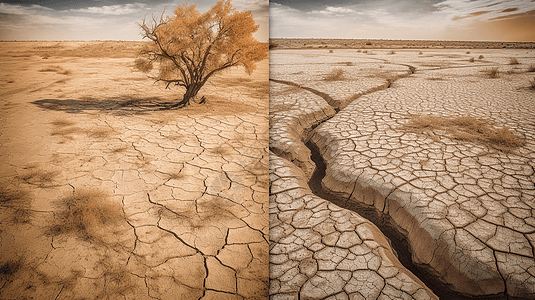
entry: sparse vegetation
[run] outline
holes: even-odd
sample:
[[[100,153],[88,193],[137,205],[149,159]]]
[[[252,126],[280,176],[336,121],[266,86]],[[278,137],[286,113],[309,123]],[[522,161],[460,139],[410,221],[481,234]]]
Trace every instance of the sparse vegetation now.
[[[357,49],[357,53],[361,53],[363,51],[359,49],[358,51]]]
[[[516,59],[517,58],[512,57],[511,56],[509,64],[512,65],[517,65],[521,63]]]
[[[82,238],[99,241],[102,235],[110,234],[109,230],[118,227],[124,220],[122,205],[116,202],[104,192],[99,190],[79,190],[77,189],[69,196],[60,199],[57,203],[59,211],[56,215],[53,225],[49,229],[47,233],[54,236],[62,234],[74,234]]]
[[[42,187],[49,186],[53,182],[55,178],[59,173],[58,171],[45,170],[36,168],[29,168],[30,170],[17,177],[29,184],[36,185]]]
[[[479,58],[480,60],[485,58],[484,57],[483,55],[479,55]]]
[[[19,189],[15,190],[6,188],[4,187],[0,187],[0,206],[11,210],[10,215],[10,222],[15,223],[26,223],[30,220],[32,213],[31,208],[31,204],[32,200],[28,192]]]
[[[474,62],[475,60],[474,56],[473,58],[472,56],[469,60],[469,62]]]
[[[75,123],[69,120],[65,119],[56,119],[50,123],[52,124],[52,125],[60,127],[65,127],[74,125]]]
[[[498,67],[493,67],[495,68],[491,68],[484,70],[484,73],[490,78],[499,78],[499,74]]]
[[[335,52],[331,49],[330,51],[329,49],[329,53],[333,53]]]
[[[423,52],[421,51],[417,54],[422,55],[423,55]]]
[[[535,90],[535,77],[534,79],[530,81],[530,89]]]
[[[345,79],[343,69],[339,68],[335,68],[328,74],[322,79],[325,81],[340,81]]]
[[[410,121],[404,125],[404,129],[419,133],[426,134],[433,137],[436,131],[444,131],[448,137],[458,140],[467,141],[486,145],[493,148],[506,152],[510,152],[525,145],[525,139],[515,134],[506,126],[499,127],[495,126],[490,121],[476,118],[469,116],[451,117],[447,117],[431,115],[412,115]]]
[[[527,72],[535,72],[535,64],[532,64],[528,67]]]
[[[91,137],[99,139],[103,139],[109,136],[109,135],[114,131],[108,128],[100,128],[98,129],[92,130],[87,133],[88,136]]]
[[[467,51],[466,54],[471,54],[471,52],[469,51]]]
[[[367,52],[369,51],[366,50],[362,51],[362,53],[369,53]]]
[[[387,53],[387,54],[392,55],[396,53],[394,50],[392,50]]]
[[[22,266],[22,264],[20,260],[14,260],[16,261],[11,260],[13,261],[7,261],[0,265],[0,278],[5,277],[9,277],[15,274]]]

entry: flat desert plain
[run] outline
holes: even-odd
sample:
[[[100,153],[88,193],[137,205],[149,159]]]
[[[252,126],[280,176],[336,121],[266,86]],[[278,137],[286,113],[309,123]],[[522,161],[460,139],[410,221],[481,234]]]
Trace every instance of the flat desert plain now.
[[[261,62],[251,77],[238,67],[215,77],[199,92],[207,98],[206,103],[173,110],[161,110],[163,104],[180,99],[182,90],[166,90],[133,68],[136,52],[143,43],[129,42],[2,42],[0,49],[0,299],[267,299],[268,278],[268,60]]]
[[[270,55],[270,293],[274,299],[441,299],[535,299],[535,51],[530,49],[289,49],[274,47]]]

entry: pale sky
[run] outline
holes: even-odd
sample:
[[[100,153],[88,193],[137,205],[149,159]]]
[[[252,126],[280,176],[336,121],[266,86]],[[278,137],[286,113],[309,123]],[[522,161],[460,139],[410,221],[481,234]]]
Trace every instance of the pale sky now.
[[[56,0],[32,0],[4,1],[0,0],[0,40],[141,40],[140,29],[136,22],[140,23],[145,15],[148,19],[153,14],[160,16],[166,8],[166,13],[171,14],[175,8],[185,2],[177,0],[96,0],[78,1]],[[252,11],[256,23],[261,26],[255,34],[256,39],[262,42],[267,42],[269,37],[269,0],[232,0],[235,9],[239,11]],[[197,0],[188,2],[189,5],[196,3],[198,11],[205,12],[218,1],[216,0]]]
[[[502,41],[535,41],[535,0],[358,0],[316,1],[312,0],[270,0],[270,38],[336,38],[381,39],[459,40]]]

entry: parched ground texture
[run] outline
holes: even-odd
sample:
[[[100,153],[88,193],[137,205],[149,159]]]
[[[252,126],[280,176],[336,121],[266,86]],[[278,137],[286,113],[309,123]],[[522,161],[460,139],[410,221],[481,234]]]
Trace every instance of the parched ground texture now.
[[[241,69],[233,69],[212,80],[201,91],[208,103],[177,110],[158,110],[158,103],[170,102],[180,97],[180,90],[166,90],[132,68],[139,43],[117,42],[38,42],[0,43],[0,299],[267,299],[268,286],[268,60],[262,61],[251,77]]]
[[[360,50],[274,50],[270,55],[270,289],[272,299],[427,299],[431,298],[452,299],[479,297],[498,299],[535,299],[535,89],[535,52],[531,50],[446,49],[442,50]]]

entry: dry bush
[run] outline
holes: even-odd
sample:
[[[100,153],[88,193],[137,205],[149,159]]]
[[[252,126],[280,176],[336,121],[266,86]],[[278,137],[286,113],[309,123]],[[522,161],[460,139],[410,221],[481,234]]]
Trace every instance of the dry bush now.
[[[484,56],[483,55],[479,55],[479,58],[480,60],[484,58]]]
[[[392,50],[387,53],[390,55],[392,55],[396,53],[394,50]]]
[[[8,221],[12,223],[25,223],[29,222],[32,214],[31,205],[32,200],[28,192],[19,189],[19,190],[8,189],[4,187],[0,187],[0,207],[7,208],[10,212],[10,218]]]
[[[467,52],[465,53],[467,54],[471,54],[471,52],[469,51]]]
[[[484,73],[490,78],[499,78],[499,74],[498,67],[493,67],[495,68],[491,68],[484,70]]]
[[[511,65],[515,65],[520,64],[518,60],[516,58],[512,57],[511,56],[509,64]]]
[[[475,60],[475,58],[473,57],[469,59],[469,62],[474,62]]]
[[[329,53],[333,53],[335,52],[331,49],[330,51],[329,49]]]
[[[498,127],[494,126],[490,121],[467,116],[455,117],[446,117],[430,115],[413,115],[409,121],[403,128],[410,131],[432,135],[434,130],[444,131],[448,137],[458,140],[468,141],[485,145],[506,152],[510,152],[525,145],[525,139],[515,134],[507,126]]]
[[[535,77],[534,79],[530,81],[530,85],[529,88],[533,90],[535,90]]]
[[[339,68],[334,68],[334,69],[322,79],[325,81],[340,81],[345,79],[343,69]]]
[[[528,68],[526,72],[535,72],[535,64],[531,64]]]
[[[423,52],[421,51],[417,54],[422,55],[423,55]]]
[[[361,53],[362,52],[359,48],[359,50],[357,50],[357,53]]]
[[[122,205],[116,202],[107,194],[100,190],[77,190],[71,195],[60,199],[56,204],[60,210],[57,213],[53,224],[46,233],[55,236],[62,234],[74,234],[85,239],[99,241],[102,236],[110,234],[109,230],[117,228],[124,220]]]
[[[365,50],[363,51],[361,52],[363,53],[367,53],[369,51]]]

